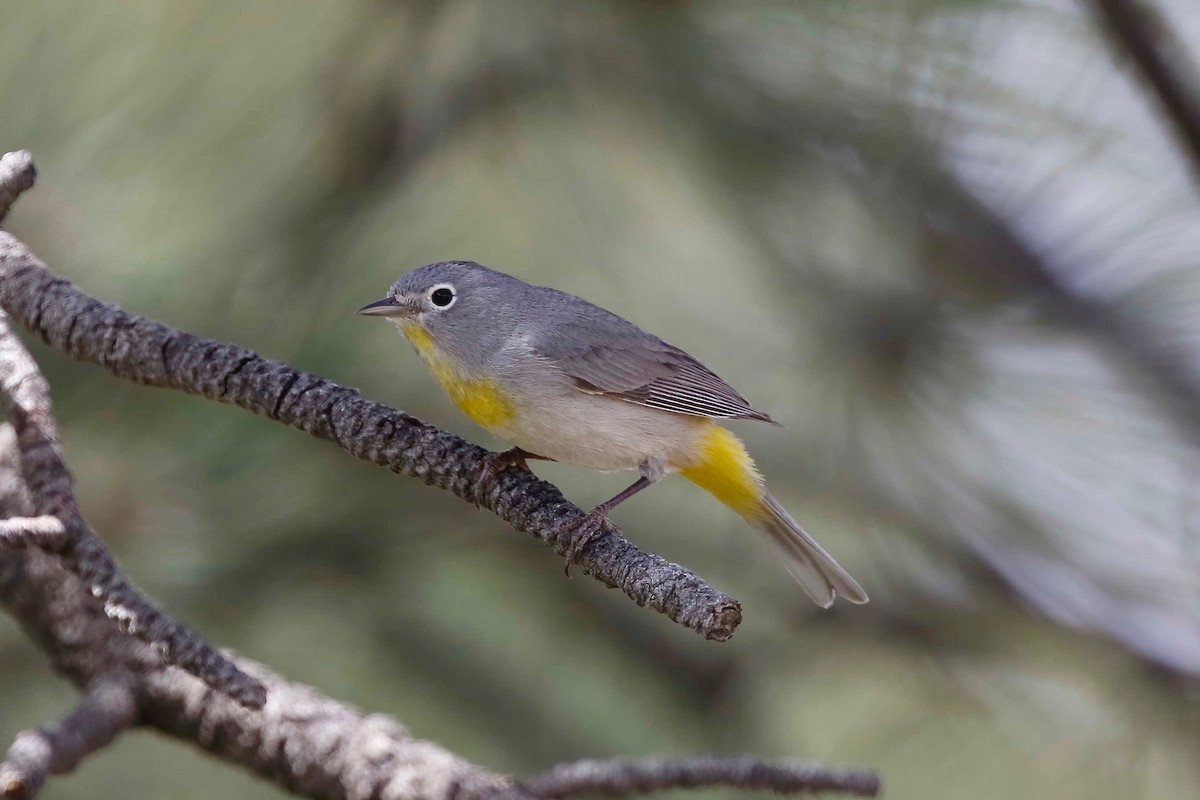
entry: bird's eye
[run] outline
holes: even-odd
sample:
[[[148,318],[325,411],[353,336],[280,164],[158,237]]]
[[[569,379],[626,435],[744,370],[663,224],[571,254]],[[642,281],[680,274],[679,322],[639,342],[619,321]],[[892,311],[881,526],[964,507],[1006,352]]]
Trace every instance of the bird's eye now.
[[[437,286],[429,294],[430,300],[434,306],[441,308],[446,308],[452,305],[456,298],[456,294],[452,286]]]

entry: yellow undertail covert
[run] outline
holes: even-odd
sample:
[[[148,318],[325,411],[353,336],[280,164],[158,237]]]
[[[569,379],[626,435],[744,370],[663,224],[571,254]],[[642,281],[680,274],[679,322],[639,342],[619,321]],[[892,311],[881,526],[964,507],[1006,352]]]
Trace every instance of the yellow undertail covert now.
[[[701,435],[698,457],[689,463],[677,465],[681,475],[710,493],[742,516],[754,518],[764,516],[762,479],[744,445],[740,439],[728,430],[710,422]]]

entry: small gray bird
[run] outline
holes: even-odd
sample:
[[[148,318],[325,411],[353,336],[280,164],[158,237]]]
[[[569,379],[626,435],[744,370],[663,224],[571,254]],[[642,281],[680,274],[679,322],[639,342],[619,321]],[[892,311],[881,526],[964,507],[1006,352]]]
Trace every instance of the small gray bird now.
[[[392,318],[457,406],[474,421],[514,447],[488,464],[479,486],[511,464],[527,469],[526,459],[553,460],[603,471],[638,470],[641,476],[624,491],[593,509],[573,534],[568,560],[603,525],[608,511],[669,473],[676,472],[705,489],[782,547],[787,569],[816,603],[828,608],[839,594],[855,604],[869,599],[857,582],[771,497],[742,442],[714,419],[771,420],[693,357],[622,318],[573,295],[528,283],[469,261],[450,261],[423,266],[399,279],[384,299],[361,308],[360,314]]]

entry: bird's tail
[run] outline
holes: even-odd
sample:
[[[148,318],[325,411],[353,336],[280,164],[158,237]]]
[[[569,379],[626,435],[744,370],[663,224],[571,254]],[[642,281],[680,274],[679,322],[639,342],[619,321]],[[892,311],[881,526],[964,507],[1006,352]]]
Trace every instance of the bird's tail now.
[[[713,424],[702,435],[697,457],[679,469],[683,476],[705,489],[744,518],[750,525],[767,536],[779,546],[785,558],[784,565],[814,602],[823,607],[829,607],[839,595],[854,603],[867,603],[868,596],[855,580],[791,517],[765,489],[760,475],[740,439],[727,430]]]
[[[764,533],[781,548],[785,556],[784,566],[817,605],[828,608],[839,595],[853,603],[860,604],[868,602],[869,598],[861,587],[788,513],[770,494],[764,492],[762,505],[764,513],[756,518],[746,516],[747,521],[758,530]]]

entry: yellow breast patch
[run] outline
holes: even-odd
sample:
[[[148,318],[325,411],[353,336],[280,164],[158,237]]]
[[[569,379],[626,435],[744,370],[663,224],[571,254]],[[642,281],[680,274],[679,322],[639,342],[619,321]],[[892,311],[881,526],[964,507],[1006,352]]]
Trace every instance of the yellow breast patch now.
[[[499,387],[495,381],[489,378],[478,379],[467,376],[440,351],[427,331],[415,323],[403,325],[402,331],[409,340],[453,401],[465,414],[482,427],[490,431],[503,427],[515,417],[516,409],[510,396]]]
[[[696,455],[689,463],[678,465],[681,475],[709,492],[724,504],[743,516],[756,516],[762,512],[762,479],[745,447],[739,438],[725,428],[709,423],[701,435]]]

